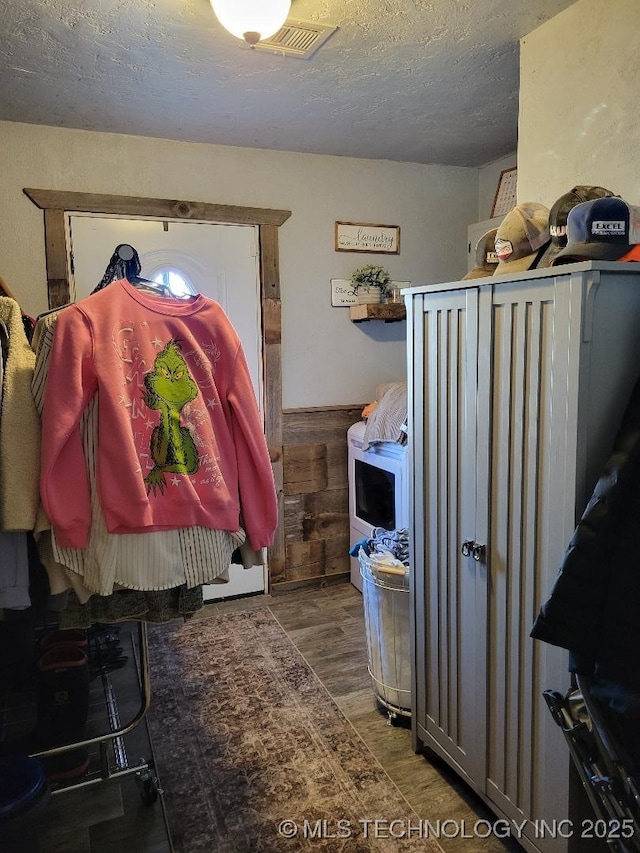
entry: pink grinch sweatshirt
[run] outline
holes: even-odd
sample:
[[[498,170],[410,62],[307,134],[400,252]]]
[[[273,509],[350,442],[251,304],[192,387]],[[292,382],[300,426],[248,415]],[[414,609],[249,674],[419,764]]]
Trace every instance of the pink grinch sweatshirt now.
[[[61,546],[85,547],[91,519],[90,495],[79,424],[88,401],[97,395],[99,414],[97,473],[99,499],[108,530],[113,533],[143,532],[197,526],[236,531],[242,524],[254,549],[270,545],[277,525],[277,502],[271,465],[251,379],[239,337],[219,303],[200,295],[188,301],[156,296],[120,280],[62,311],[58,317],[48,371],[43,409],[40,488],[42,501]]]

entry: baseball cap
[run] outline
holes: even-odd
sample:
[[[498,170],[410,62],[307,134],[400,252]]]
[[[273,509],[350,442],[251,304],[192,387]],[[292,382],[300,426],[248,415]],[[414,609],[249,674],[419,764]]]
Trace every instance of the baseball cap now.
[[[515,206],[504,218],[498,228],[495,240],[495,246],[499,261],[494,274],[527,270],[535,267],[540,251],[550,242],[549,225],[549,208],[536,202],[525,202]]]
[[[586,186],[580,185],[573,188],[558,198],[551,207],[549,215],[549,229],[551,241],[538,263],[537,268],[549,267],[553,259],[567,245],[567,217],[570,210],[575,206],[580,203],[604,197],[611,197],[615,195],[612,191],[600,186]]]
[[[551,266],[583,260],[617,260],[629,252],[631,246],[640,243],[640,208],[629,204],[619,197],[606,197],[578,204],[570,210],[567,219],[567,244],[552,261]]]
[[[481,236],[476,245],[476,266],[465,275],[462,280],[484,277],[493,275],[498,263],[498,257],[495,250],[495,237],[497,233],[497,227],[486,232]]]

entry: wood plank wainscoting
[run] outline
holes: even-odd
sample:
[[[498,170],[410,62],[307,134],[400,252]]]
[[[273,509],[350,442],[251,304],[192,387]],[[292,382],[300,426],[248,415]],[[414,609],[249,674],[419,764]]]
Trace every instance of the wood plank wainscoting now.
[[[323,586],[329,583],[349,580],[349,523],[347,457],[347,429],[360,418],[363,404],[343,406],[293,409],[283,409],[283,474],[285,561],[284,570],[278,573],[271,571],[271,593],[275,595],[301,586]]]

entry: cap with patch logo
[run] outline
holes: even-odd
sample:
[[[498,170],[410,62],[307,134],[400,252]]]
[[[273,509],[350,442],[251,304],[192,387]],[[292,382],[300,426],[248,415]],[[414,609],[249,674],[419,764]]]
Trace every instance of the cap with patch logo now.
[[[476,266],[463,277],[463,280],[489,276],[493,275],[497,266],[499,260],[495,249],[495,238],[498,230],[495,228],[486,232],[481,236],[476,245]]]
[[[504,218],[498,228],[495,240],[495,248],[499,261],[494,274],[522,271],[534,268],[542,250],[546,247],[550,240],[549,227],[549,208],[536,202],[525,202],[515,206]]]
[[[567,244],[567,219],[569,211],[575,206],[580,203],[605,197],[611,197],[616,194],[605,188],[597,186],[586,186],[580,185],[573,188],[558,198],[551,207],[549,215],[549,229],[551,241],[537,265],[537,268],[549,267],[552,261]]]
[[[619,197],[606,197],[578,204],[569,211],[567,219],[567,244],[552,261],[551,266],[585,260],[617,260],[628,253],[632,245],[640,244],[640,208],[629,204]]]

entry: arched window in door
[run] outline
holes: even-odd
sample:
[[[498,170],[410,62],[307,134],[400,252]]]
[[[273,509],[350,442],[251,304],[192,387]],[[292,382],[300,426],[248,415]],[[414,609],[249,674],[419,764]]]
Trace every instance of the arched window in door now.
[[[156,272],[153,277],[154,281],[163,285],[169,290],[172,295],[180,298],[195,295],[197,295],[197,290],[186,274],[179,270],[167,267]]]

